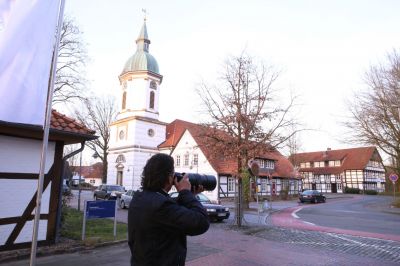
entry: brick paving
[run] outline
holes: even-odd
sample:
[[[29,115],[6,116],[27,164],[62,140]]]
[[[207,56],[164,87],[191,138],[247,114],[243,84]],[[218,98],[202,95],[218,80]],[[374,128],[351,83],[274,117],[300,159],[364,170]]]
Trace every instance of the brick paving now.
[[[267,228],[252,232],[248,231],[251,235],[265,239],[276,241],[284,243],[303,246],[312,248],[316,248],[366,257],[398,263],[400,264],[400,242],[373,238],[361,237],[340,234],[292,229],[273,227],[265,227]]]

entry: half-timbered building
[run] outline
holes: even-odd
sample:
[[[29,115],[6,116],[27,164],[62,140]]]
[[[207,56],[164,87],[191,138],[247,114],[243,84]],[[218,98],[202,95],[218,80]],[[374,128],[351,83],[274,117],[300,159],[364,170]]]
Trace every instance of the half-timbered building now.
[[[36,205],[36,196],[42,145],[43,128],[39,126],[11,123],[0,121],[0,193],[1,197],[0,204],[0,251],[18,248],[30,247],[32,238],[34,212]],[[76,121],[53,110],[51,118],[51,127],[49,133],[49,139],[45,170],[44,182],[40,214],[40,220],[38,234],[38,245],[54,243],[57,234],[61,209],[61,194],[63,166],[64,161],[63,152],[64,145],[76,143],[81,143],[83,148],[85,141],[95,139],[94,132]]]
[[[291,162],[296,166],[303,179],[303,189],[312,189],[330,193],[343,193],[345,187],[353,188],[357,188],[361,190],[374,190],[378,192],[383,192],[385,187],[385,169],[380,155],[376,147],[362,147],[358,148],[354,148],[335,150],[328,149],[325,151],[321,151],[295,154],[290,157]]]
[[[211,192],[204,192],[207,196],[214,200],[222,198],[231,198],[235,196],[237,188],[234,173],[236,169],[236,160],[225,156],[218,156],[212,155],[205,144],[206,138],[200,133],[204,130],[203,126],[185,121],[179,120],[175,120],[166,127],[166,140],[158,146],[160,151],[170,154],[174,157],[175,163],[175,170],[179,172],[209,174],[217,177],[217,189]],[[260,167],[260,172],[257,182],[259,196],[278,195],[283,191],[290,194],[298,194],[301,185],[301,181],[294,171],[294,169],[289,160],[282,155],[278,150],[271,151],[260,151],[254,159]]]

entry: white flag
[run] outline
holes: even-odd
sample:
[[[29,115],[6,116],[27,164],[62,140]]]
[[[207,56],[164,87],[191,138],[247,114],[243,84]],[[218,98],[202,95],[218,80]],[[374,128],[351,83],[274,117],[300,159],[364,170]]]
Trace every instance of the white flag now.
[[[40,125],[44,125],[47,95],[53,49],[56,38],[56,30],[59,7],[59,0],[0,0],[0,120],[8,122]]]

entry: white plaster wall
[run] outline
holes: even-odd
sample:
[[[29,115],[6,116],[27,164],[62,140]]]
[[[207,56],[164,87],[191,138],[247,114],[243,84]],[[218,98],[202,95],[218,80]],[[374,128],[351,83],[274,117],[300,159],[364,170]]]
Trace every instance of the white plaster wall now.
[[[4,179],[0,179],[0,193],[1,197],[0,206],[0,218],[15,217],[21,216],[26,208],[37,189],[37,180],[24,180]],[[41,209],[41,214],[48,214],[50,198],[51,181],[49,185],[46,189],[42,194]]]
[[[40,166],[40,162],[42,146],[42,141],[38,140],[33,140],[29,139],[12,137],[8,136],[0,136],[0,172],[7,173],[39,173]],[[53,164],[55,149],[55,142],[48,142],[48,151],[46,156],[45,173],[47,173]]]
[[[15,242],[16,243],[18,243],[31,242],[32,240],[33,229],[34,221],[28,221],[23,228],[20,233]],[[46,239],[47,227],[47,220],[40,220],[38,230],[38,240],[44,240]]]
[[[0,179],[0,194],[2,198],[0,202],[0,218],[14,217],[18,217],[22,215],[37,189],[37,180],[28,180]],[[32,222],[28,222],[23,229],[15,243],[28,242],[32,241]],[[50,184],[42,194],[41,209],[40,214],[48,214],[50,201],[51,181]],[[8,238],[15,225],[4,225],[0,226],[0,245],[3,245]],[[45,240],[47,229],[47,221],[40,221],[40,226],[38,240]],[[35,208],[32,213],[34,216]]]
[[[0,245],[4,245],[10,235],[12,231],[16,225],[17,224],[9,224],[5,225],[0,225]]]
[[[213,175],[217,178],[217,184],[216,188],[212,191],[204,191],[203,193],[211,200],[218,201],[218,193],[219,185],[218,181],[217,172],[213,168],[202,151],[197,147],[198,145],[187,129],[178,143],[172,154],[175,161],[177,155],[181,155],[181,162],[180,166],[175,166],[175,172],[195,173]],[[191,166],[191,162],[193,159],[193,154],[198,154],[198,166]],[[184,160],[184,154],[189,153],[189,166],[183,166]]]
[[[138,120],[133,120],[129,122],[128,131],[128,137],[127,142],[132,144],[155,148],[161,143],[165,140],[166,132],[166,126],[164,125],[156,124],[144,121]],[[148,134],[149,129],[153,129],[155,134],[152,138]]]

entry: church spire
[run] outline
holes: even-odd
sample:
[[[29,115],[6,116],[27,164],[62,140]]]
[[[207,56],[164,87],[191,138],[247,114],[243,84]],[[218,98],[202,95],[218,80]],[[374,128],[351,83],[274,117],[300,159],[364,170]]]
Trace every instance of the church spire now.
[[[148,53],[149,51],[149,44],[151,43],[149,39],[148,38],[146,23],[147,18],[146,17],[147,14],[145,9],[141,10],[145,13],[143,26],[136,41],[137,47],[137,51],[141,51],[140,50],[144,51]]]

